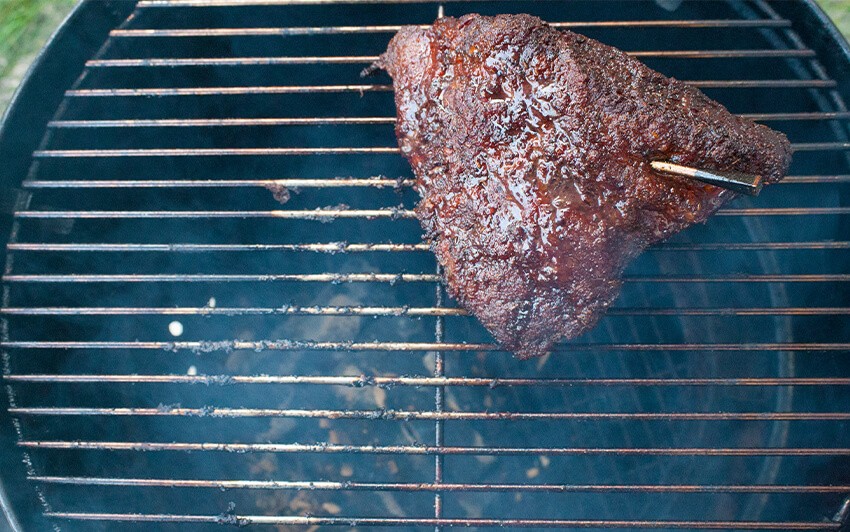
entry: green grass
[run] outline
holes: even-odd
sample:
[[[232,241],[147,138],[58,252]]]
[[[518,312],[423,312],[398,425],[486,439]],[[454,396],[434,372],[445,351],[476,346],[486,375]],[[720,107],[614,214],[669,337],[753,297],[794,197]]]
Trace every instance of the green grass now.
[[[839,30],[843,33],[846,38],[850,39],[850,0],[817,0],[820,5],[834,21]]]
[[[0,77],[5,77],[20,59],[37,51],[61,19],[75,3],[75,0],[0,0],[0,66]]]
[[[13,92],[19,83],[29,63],[61,21],[75,4],[77,0],[0,0],[0,114],[4,110]]]

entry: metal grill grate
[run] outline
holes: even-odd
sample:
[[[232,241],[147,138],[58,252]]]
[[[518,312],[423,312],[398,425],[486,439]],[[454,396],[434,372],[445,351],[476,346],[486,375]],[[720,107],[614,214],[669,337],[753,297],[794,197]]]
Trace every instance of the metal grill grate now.
[[[258,524],[303,528],[323,526],[472,527],[775,530],[838,530],[848,511],[838,511],[850,491],[850,372],[848,194],[850,115],[841,98],[842,85],[829,76],[795,21],[777,14],[797,8],[757,1],[687,2],[670,11],[653,2],[449,2],[444,14],[527,12],[622,48],[666,74],[688,80],[734,111],[787,132],[796,152],[792,175],[753,202],[741,198],[710,221],[650,250],[630,268],[622,297],[596,330],[541,360],[520,362],[499,350],[473,318],[448,300],[411,210],[416,200],[409,171],[395,144],[390,80],[381,74],[371,84],[358,77],[402,24],[426,24],[436,18],[438,3],[143,0],[91,60],[50,123],[19,197],[3,281],[4,380],[30,482],[50,522],[64,530]]]

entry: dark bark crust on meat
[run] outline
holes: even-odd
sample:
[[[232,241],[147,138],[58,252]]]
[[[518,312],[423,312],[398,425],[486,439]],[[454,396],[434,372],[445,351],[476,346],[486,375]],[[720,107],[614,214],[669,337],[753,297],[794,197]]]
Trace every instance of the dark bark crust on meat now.
[[[555,30],[536,17],[521,14],[492,17],[470,16],[441,18],[431,28],[403,27],[376,65],[393,77],[398,115],[397,133],[401,149],[412,165],[422,199],[416,210],[427,239],[444,270],[449,293],[472,312],[505,348],[524,358],[542,355],[560,338],[573,338],[594,325],[619,293],[623,268],[646,247],[710,216],[735,194],[718,188],[652,172],[649,161],[666,160],[685,165],[760,174],[768,184],[783,178],[790,162],[790,146],[784,135],[735,116],[696,89],[654,71],[616,49],[572,32]]]

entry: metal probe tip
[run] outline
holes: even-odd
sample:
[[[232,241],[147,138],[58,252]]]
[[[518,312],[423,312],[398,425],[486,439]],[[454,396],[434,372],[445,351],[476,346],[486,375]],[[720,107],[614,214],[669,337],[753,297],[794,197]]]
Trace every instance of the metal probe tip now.
[[[761,176],[729,171],[720,171],[696,168],[660,161],[653,161],[649,163],[654,170],[665,173],[689,178],[737,192],[755,196],[761,191],[763,181]]]

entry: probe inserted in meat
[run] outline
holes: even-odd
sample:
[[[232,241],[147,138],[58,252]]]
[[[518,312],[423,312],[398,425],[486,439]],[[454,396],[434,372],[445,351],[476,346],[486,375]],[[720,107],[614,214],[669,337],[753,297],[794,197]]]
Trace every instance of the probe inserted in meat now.
[[[732,191],[656,170],[659,163],[758,175],[767,185],[782,178],[790,164],[790,145],[783,134],[735,116],[693,87],[661,75],[616,49],[572,32],[555,30],[536,17],[525,15],[442,17],[429,28],[403,27],[374,66],[385,69],[393,79],[398,119],[396,129],[401,149],[413,168],[421,200],[415,211],[442,268],[449,293],[473,313],[503,346],[522,358],[544,355],[556,340],[575,337],[593,326],[619,293],[623,269],[646,247],[707,218],[736,194]]]

